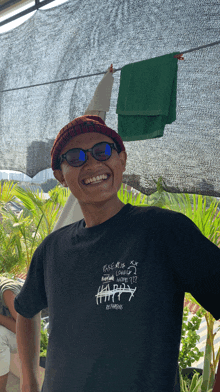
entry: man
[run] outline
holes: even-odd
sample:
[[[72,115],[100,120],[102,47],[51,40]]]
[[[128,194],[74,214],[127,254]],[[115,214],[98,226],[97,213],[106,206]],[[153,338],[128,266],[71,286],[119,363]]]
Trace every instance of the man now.
[[[99,116],[81,116],[65,126],[58,135],[51,151],[52,168],[55,176],[63,186],[68,187],[80,204],[84,219],[59,229],[47,236],[34,253],[25,283],[20,293],[15,299],[15,308],[18,313],[17,336],[18,348],[23,366],[26,391],[39,391],[29,386],[36,376],[33,363],[37,364],[37,356],[33,354],[33,341],[37,342],[36,335],[32,330],[32,319],[43,309],[48,307],[51,332],[48,347],[43,392],[168,392],[179,391],[178,383],[174,386],[176,379],[181,336],[184,294],[189,291],[216,319],[220,318],[219,298],[220,294],[220,249],[200,233],[195,224],[183,214],[155,207],[137,207],[122,203],[117,196],[126,166],[127,156],[123,142],[118,134],[106,126]],[[28,330],[27,338],[24,332]]]

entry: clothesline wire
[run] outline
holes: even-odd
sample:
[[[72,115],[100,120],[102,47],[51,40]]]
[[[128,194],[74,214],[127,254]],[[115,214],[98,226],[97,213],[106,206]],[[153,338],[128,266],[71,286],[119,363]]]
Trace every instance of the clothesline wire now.
[[[50,84],[55,83],[63,82],[76,79],[88,77],[104,74],[106,74],[106,72],[102,72],[98,73],[92,74],[87,75],[79,76],[71,78],[65,79],[49,82],[33,85],[21,87],[5,90],[0,91],[1,93],[6,92],[18,90],[28,88],[36,87]],[[216,41],[216,42],[188,50],[189,51],[180,52],[180,54],[184,54],[204,48],[211,46],[216,45],[220,43],[220,41]],[[121,70],[123,68],[117,68],[119,69],[114,69],[114,72]]]

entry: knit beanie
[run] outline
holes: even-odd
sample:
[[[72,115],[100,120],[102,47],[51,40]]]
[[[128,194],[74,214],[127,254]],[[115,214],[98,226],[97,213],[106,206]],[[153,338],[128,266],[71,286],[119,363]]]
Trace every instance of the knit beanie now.
[[[60,159],[60,154],[65,145],[74,137],[79,135],[83,133],[90,133],[95,132],[103,134],[111,138],[115,142],[118,152],[125,151],[125,148],[122,140],[118,133],[106,126],[104,121],[100,117],[96,115],[84,115],[75,119],[62,128],[58,134],[55,140],[52,148],[50,153],[51,155],[51,166],[53,171],[60,168],[59,157]]]

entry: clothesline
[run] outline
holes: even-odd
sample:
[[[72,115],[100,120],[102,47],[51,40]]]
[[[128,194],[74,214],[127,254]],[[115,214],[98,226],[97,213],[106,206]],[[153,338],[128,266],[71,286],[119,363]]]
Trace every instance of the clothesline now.
[[[65,79],[49,82],[39,84],[28,86],[21,87],[5,90],[0,91],[0,93],[12,91],[28,88],[41,86],[50,84],[55,83],[63,82],[76,79],[88,77],[104,74],[106,74],[106,72],[101,72],[99,73],[98,73],[86,75],[76,77]],[[220,41],[216,41],[216,42],[188,50],[189,51],[180,52],[180,54],[184,54],[205,48],[211,46],[216,45],[220,43]],[[114,72],[116,72],[122,69],[123,68],[117,68],[119,69],[114,69]]]

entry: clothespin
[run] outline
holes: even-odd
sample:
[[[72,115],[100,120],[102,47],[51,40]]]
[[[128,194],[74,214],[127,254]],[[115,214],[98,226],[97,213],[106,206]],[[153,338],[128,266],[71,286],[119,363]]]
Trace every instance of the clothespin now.
[[[179,55],[175,55],[174,58],[177,58],[179,60],[184,60],[183,56],[182,58],[183,54],[177,54]],[[113,64],[111,64],[110,68],[110,72],[113,73]]]
[[[174,58],[177,58],[179,60],[184,60],[183,56],[182,58],[183,54],[177,54],[179,55],[175,55]]]

